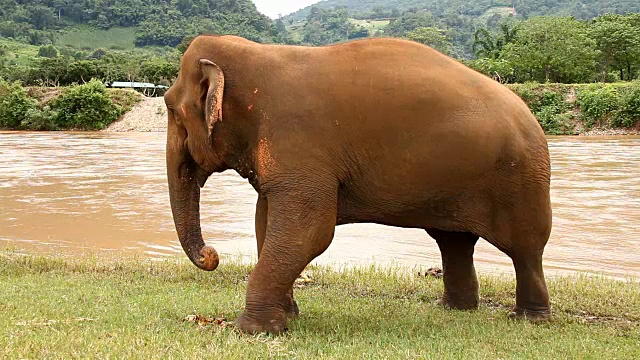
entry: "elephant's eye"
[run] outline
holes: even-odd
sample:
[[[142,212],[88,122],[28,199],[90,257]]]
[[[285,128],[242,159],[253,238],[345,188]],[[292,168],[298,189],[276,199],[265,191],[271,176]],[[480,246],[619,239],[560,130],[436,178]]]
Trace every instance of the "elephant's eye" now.
[[[171,120],[169,121],[179,122],[179,120],[173,108],[167,106],[167,108],[168,118]]]

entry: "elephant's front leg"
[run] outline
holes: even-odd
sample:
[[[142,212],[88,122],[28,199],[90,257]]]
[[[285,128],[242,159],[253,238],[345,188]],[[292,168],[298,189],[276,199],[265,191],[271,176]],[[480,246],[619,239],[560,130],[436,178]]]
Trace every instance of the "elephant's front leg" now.
[[[258,257],[259,259],[262,250],[266,235],[267,229],[267,222],[268,206],[266,197],[259,195],[256,206],[255,223],[255,228],[257,244]],[[293,285],[289,291],[290,305],[286,312],[287,319],[291,320],[295,318],[299,315],[299,309],[293,295]]]
[[[323,252],[330,245],[335,230],[337,206],[337,189],[321,191],[311,186],[306,188],[287,189],[281,192],[270,192],[267,198],[268,204],[266,234],[260,253],[258,263],[249,278],[246,297],[246,309],[236,321],[236,325],[243,331],[251,333],[261,332],[280,333],[285,330],[288,320],[288,313],[291,309],[291,298],[290,293],[295,280],[310,261]]]

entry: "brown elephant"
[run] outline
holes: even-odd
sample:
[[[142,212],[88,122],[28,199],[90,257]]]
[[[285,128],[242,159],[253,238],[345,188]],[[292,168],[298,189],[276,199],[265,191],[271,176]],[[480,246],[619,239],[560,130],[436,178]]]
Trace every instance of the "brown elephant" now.
[[[304,268],[330,245],[336,225],[367,222],[401,227],[422,228],[436,240],[442,255],[445,290],[440,303],[454,309],[476,309],[479,303],[478,284],[473,263],[474,245],[480,236],[511,257],[516,271],[516,304],[511,316],[544,319],[551,316],[541,257],[551,230],[550,185],[550,163],[547,143],[540,125],[520,98],[503,86],[424,45],[397,39],[366,39],[324,47],[303,47],[259,44],[234,36],[201,36],[192,41],[182,59],[179,77],[164,97],[168,108],[167,165],[171,206],[179,239],[190,260],[201,269],[212,270],[219,264],[216,251],[202,241],[199,214],[200,189],[212,173],[232,169],[250,182],[259,195],[255,223],[259,259],[248,281],[245,310],[235,324],[244,331],[280,333],[298,313],[291,286]]]

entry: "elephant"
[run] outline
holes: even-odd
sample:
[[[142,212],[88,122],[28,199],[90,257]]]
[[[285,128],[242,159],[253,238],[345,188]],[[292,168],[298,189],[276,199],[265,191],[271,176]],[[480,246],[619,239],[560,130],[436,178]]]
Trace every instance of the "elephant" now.
[[[362,39],[321,47],[260,44],[240,37],[225,35],[202,35],[194,38],[181,58],[179,75],[164,97],[168,112],[166,163],[171,207],[177,235],[188,258],[201,270],[214,270],[220,262],[216,250],[202,240],[199,211],[200,190],[212,173],[233,170],[252,185],[258,195],[255,216],[258,260],[248,279],[244,310],[234,322],[241,331],[279,333],[288,329],[289,321],[300,314],[291,287],[306,266],[330,246],[337,224],[373,223],[404,228],[422,228],[436,241],[442,256],[444,291],[439,303],[448,308],[473,310],[479,305],[479,287],[473,261],[474,247],[480,236],[512,258],[516,279],[516,300],[510,317],[547,321],[552,314],[541,259],[551,231],[552,217],[550,202],[550,159],[545,133],[525,103],[506,87],[427,46],[407,40],[388,38]]]

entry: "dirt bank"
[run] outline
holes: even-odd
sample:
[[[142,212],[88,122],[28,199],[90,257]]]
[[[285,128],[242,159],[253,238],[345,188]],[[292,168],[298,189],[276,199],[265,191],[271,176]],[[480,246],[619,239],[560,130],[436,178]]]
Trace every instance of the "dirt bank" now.
[[[638,122],[634,128],[593,128],[590,130],[582,132],[578,135],[587,136],[604,136],[627,135],[640,135],[640,122]]]
[[[130,132],[134,131],[145,132],[162,132],[166,131],[167,121],[167,111],[162,97],[152,97],[150,98],[145,98],[124,115],[117,121],[108,126],[104,131],[113,132]]]

